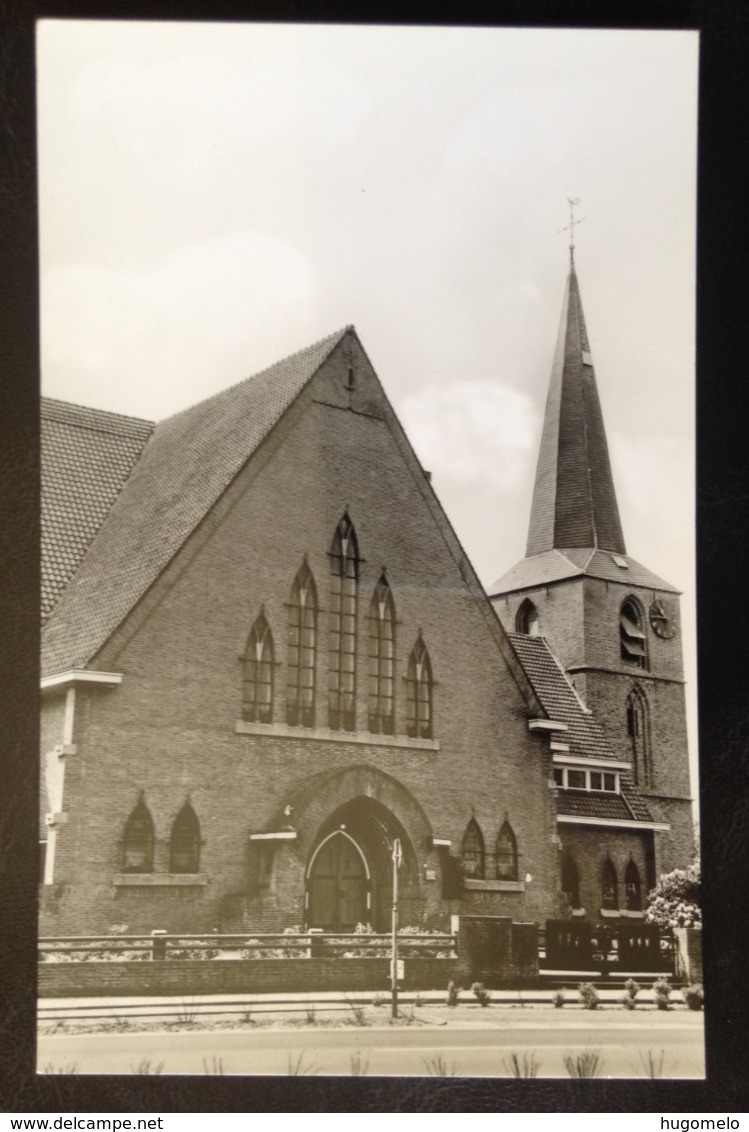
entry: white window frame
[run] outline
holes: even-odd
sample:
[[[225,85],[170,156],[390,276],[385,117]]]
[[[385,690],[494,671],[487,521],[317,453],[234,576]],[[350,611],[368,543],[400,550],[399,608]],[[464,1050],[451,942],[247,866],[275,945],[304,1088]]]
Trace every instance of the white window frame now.
[[[607,794],[620,793],[620,776],[618,772],[610,769],[601,767],[592,768],[570,765],[554,765],[555,785],[560,788]],[[613,789],[606,788],[603,784],[600,788],[591,786],[591,774],[600,774],[603,778],[603,774],[613,774],[615,781],[615,785]],[[570,786],[568,778],[569,771],[581,772],[585,777],[585,787]],[[561,774],[562,782],[556,782],[557,771]]]

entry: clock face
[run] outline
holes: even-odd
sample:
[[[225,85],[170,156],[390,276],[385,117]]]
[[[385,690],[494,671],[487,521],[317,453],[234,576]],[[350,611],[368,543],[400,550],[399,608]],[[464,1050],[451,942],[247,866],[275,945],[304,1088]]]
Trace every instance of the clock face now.
[[[670,639],[674,637],[676,633],[676,627],[674,621],[673,615],[667,602],[663,599],[657,599],[651,604],[649,612],[649,618],[652,629],[658,636],[664,639]]]

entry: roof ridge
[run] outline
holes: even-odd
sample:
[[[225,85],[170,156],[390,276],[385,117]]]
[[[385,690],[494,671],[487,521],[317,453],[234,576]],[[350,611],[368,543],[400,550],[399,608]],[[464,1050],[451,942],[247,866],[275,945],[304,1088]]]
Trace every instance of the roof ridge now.
[[[138,417],[92,406],[64,400],[43,395],[40,399],[41,412],[42,418],[50,410],[60,409],[64,412],[71,409],[94,415],[105,420],[116,420],[133,424],[154,427],[156,422],[150,419]],[[96,432],[95,421],[88,422],[77,420],[70,420],[68,423],[73,427],[88,428]],[[99,420],[100,424],[105,422]]]
[[[206,405],[216,399],[226,397],[235,390],[249,382],[259,379],[275,369],[280,368],[308,354],[312,353],[329,342],[330,346],[325,356],[319,364],[322,365],[334,348],[349,331],[355,331],[354,324],[348,324],[341,329],[326,336],[309,345],[279,359],[269,365],[242,378],[233,384],[222,389],[178,411],[160,419],[157,424],[161,425],[176,418]]]

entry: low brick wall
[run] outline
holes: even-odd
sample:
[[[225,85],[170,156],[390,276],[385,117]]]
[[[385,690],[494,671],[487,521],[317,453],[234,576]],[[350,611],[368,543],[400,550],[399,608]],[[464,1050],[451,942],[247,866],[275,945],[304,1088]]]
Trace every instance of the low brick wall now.
[[[489,916],[462,916],[460,920],[458,979],[466,987],[476,980],[491,988],[516,987],[520,985],[527,987],[535,986],[539,981],[538,929],[535,923],[515,923],[509,918]]]
[[[329,991],[388,990],[390,985],[390,965],[388,959],[304,959],[233,960],[177,960],[130,962],[83,962],[43,963],[39,965],[38,992],[40,997],[151,995],[181,995]],[[405,959],[405,978],[399,985],[404,990],[430,990],[446,987],[449,981],[457,979],[457,959]]]

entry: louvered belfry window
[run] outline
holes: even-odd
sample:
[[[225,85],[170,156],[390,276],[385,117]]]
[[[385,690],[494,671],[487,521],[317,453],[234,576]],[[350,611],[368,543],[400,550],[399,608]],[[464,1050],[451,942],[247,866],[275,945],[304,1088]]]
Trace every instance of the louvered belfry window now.
[[[620,651],[621,659],[628,663],[643,668],[647,668],[647,641],[639,608],[633,600],[627,600],[622,605],[620,611]]]
[[[141,801],[135,806],[126,823],[123,840],[123,871],[127,873],[149,873],[153,872],[154,829],[152,817],[146,805]]]
[[[271,631],[264,614],[260,614],[249,635],[245,654],[244,672],[243,717],[247,722],[272,723],[273,711],[273,673],[274,651]]]
[[[313,727],[315,722],[316,650],[317,616],[318,606],[316,585],[306,561],[299,571],[293,584],[289,602],[288,649],[287,723],[291,726]]]
[[[383,573],[376,587],[370,607],[369,630],[369,730],[374,733],[394,734],[394,659],[395,637],[395,611],[391,588]]]
[[[432,711],[433,707],[433,686],[431,665],[428,652],[420,636],[410,655],[406,681],[407,685],[407,733],[410,737],[431,738],[433,733]]]
[[[329,686],[329,727],[335,730],[355,730],[357,595],[360,562],[356,534],[349,516],[345,513],[335,531],[331,551],[331,600],[329,620],[330,631]]]

